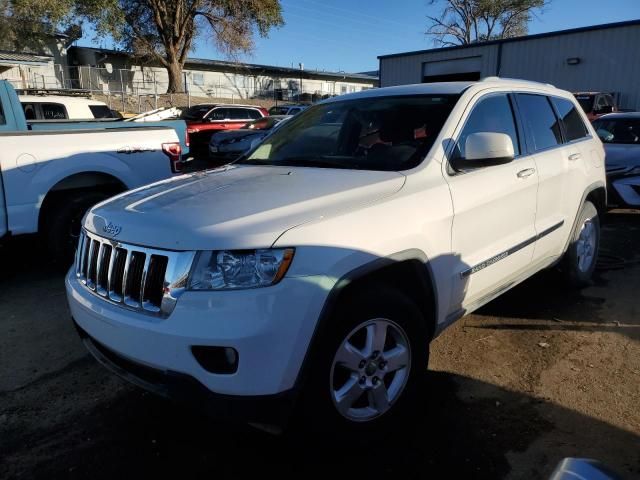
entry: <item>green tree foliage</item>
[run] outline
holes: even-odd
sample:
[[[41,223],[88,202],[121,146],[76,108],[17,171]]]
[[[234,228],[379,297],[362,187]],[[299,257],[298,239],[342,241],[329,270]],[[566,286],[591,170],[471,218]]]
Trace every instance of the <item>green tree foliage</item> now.
[[[250,52],[254,46],[254,33],[266,38],[271,28],[283,26],[282,9],[279,0],[0,0],[0,7],[3,11],[3,19],[0,25],[0,34],[7,33],[7,43],[27,46],[56,31],[64,31],[74,34],[83,23],[90,23],[98,36],[111,38],[115,43],[141,60],[159,62],[167,69],[169,77],[168,93],[178,92],[183,90],[181,71],[197,37],[209,35],[219,51],[228,56]]]
[[[433,38],[435,43],[442,46],[449,46],[464,45],[482,41],[514,37],[526,35],[528,31],[528,26],[533,16],[549,4],[550,0],[429,0],[429,6],[435,9],[440,8],[440,14],[436,16],[427,16],[429,23],[426,33]]]

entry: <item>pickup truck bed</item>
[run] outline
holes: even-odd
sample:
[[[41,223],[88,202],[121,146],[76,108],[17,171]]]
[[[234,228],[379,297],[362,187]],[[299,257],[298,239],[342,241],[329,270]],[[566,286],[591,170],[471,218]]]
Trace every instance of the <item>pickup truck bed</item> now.
[[[28,125],[14,88],[6,81],[0,81],[0,140],[3,154],[0,158],[0,237],[36,233],[44,234],[47,246],[56,257],[69,258],[77,238],[81,219],[89,207],[118,193],[177,175],[182,168],[181,143],[184,143],[186,127],[184,121],[170,121],[140,124],[120,122],[38,122]]]

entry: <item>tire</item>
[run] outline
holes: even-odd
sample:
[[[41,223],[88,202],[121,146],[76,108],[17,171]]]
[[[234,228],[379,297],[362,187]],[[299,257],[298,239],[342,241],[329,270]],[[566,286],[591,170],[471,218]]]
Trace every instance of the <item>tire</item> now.
[[[578,216],[578,220],[572,233],[569,246],[561,264],[561,268],[567,281],[570,286],[578,288],[584,287],[590,285],[592,277],[596,267],[600,242],[600,221],[598,212],[594,205],[590,201],[586,201],[583,205],[581,210]]]
[[[305,430],[359,434],[370,431],[382,431],[401,427],[403,420],[409,418],[421,391],[420,384],[425,380],[429,354],[428,340],[423,317],[417,305],[396,289],[381,287],[375,287],[350,296],[339,305],[315,351],[302,394],[299,412]],[[380,346],[368,348],[366,343],[370,332],[374,336],[383,331],[386,326],[387,342],[376,356],[375,350]],[[344,350],[347,342],[359,352],[352,357]],[[346,408],[346,402],[352,402],[352,408]],[[409,352],[402,358],[402,348]],[[390,406],[385,406],[384,393]],[[368,411],[365,405],[374,408]]]
[[[44,236],[48,251],[56,263],[67,265],[71,263],[78,241],[82,220],[86,212],[94,205],[110,197],[105,192],[82,192],[67,195],[58,200],[45,214],[51,218],[46,218]]]

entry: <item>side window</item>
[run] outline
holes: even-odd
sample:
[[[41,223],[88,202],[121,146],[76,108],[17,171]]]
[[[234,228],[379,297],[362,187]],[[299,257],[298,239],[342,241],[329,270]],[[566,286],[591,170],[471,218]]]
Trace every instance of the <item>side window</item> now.
[[[43,114],[43,119],[48,120],[62,120],[68,118],[67,114],[66,109],[63,104],[47,103],[42,103],[41,106]]]
[[[520,153],[520,146],[512,108],[507,94],[499,94],[497,95],[492,95],[480,100],[474,107],[466,122],[456,145],[455,157],[461,158],[465,158],[465,145],[467,137],[473,133],[490,132],[504,133],[511,137],[514,148],[514,152],[517,157]]]
[[[610,95],[605,95],[606,103],[608,106],[615,107],[615,102],[612,96]]]
[[[227,119],[231,118],[230,114],[229,109],[225,108],[216,108],[210,113],[208,118],[218,121]]]
[[[517,94],[518,106],[520,110],[522,117],[527,125],[536,151],[557,146],[562,143],[561,131],[559,121],[552,109],[547,97],[541,95],[529,94]]]
[[[552,97],[552,101],[560,117],[563,124],[566,136],[566,140],[570,142],[588,136],[588,131],[580,115],[572,102],[568,100],[555,97]]]
[[[37,116],[36,111],[36,107],[34,104],[30,103],[25,103],[23,104],[22,104],[26,120],[28,121],[31,120],[36,120]]]
[[[242,109],[242,112],[243,118],[250,119],[258,119],[262,118],[261,114],[256,110],[254,109]]]

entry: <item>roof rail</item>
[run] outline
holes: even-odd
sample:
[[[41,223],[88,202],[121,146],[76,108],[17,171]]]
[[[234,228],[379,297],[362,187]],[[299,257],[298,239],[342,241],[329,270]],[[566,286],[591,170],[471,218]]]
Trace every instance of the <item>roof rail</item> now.
[[[480,80],[483,82],[494,82],[498,81],[503,82],[511,82],[515,83],[520,84],[542,85],[553,88],[557,88],[553,84],[533,81],[521,79],[508,78],[495,76],[488,76],[490,77],[485,77]]]

